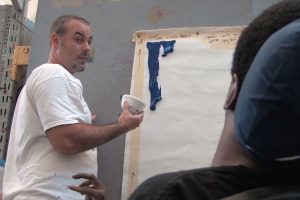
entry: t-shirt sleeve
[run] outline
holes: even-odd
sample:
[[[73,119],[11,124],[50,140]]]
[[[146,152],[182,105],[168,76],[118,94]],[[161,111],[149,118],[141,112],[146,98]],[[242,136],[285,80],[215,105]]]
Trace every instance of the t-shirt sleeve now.
[[[78,123],[80,121],[87,121],[85,117],[90,116],[90,112],[82,96],[82,90],[80,86],[72,81],[65,78],[59,77],[57,78],[52,78],[45,81],[34,87],[33,94],[34,99],[36,103],[38,115],[39,115],[44,131],[53,127],[61,125]]]

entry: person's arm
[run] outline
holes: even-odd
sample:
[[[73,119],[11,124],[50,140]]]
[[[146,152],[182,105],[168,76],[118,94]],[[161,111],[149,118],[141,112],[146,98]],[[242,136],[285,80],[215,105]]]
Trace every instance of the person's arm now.
[[[122,134],[123,134],[139,126],[143,119],[143,113],[138,115],[133,115],[129,113],[128,108],[128,104],[126,103],[117,123],[112,124],[108,125],[92,125],[84,123],[78,123],[74,124],[64,125],[57,126],[47,130],[46,133],[54,149],[59,152],[63,154],[72,154],[82,152],[91,149],[111,140]]]
[[[82,173],[78,173],[73,176],[74,179],[78,179],[82,178],[87,179],[78,186],[68,186],[68,188],[72,190],[80,193],[84,195],[86,195],[86,200],[104,200],[105,194],[105,188],[101,182],[95,175],[91,174]]]

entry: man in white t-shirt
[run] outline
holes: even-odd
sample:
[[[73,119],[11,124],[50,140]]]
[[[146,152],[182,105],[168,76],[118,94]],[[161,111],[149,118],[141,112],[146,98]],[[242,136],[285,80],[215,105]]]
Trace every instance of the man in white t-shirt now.
[[[73,179],[72,175],[79,173],[97,174],[97,152],[96,147],[139,126],[143,119],[143,114],[133,115],[128,112],[128,105],[126,103],[117,123],[108,125],[91,125],[91,113],[82,95],[82,86],[80,80],[72,76],[77,72],[84,71],[86,63],[89,57],[93,36],[91,27],[88,21],[80,17],[71,15],[66,15],[58,18],[52,24],[50,37],[51,47],[48,62],[33,70],[21,92],[16,105],[10,134],[3,186],[3,196],[5,200],[15,199],[20,200],[62,199],[75,200],[85,198],[80,193],[70,190],[68,186],[80,185],[80,180]]]

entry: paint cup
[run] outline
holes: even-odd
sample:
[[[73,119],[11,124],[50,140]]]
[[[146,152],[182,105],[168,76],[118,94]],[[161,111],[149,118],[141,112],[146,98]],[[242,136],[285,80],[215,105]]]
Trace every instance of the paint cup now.
[[[128,109],[130,113],[134,115],[142,113],[146,105],[144,101],[135,96],[126,94],[124,94],[123,96],[122,94],[121,104],[121,108],[124,109],[123,106],[124,106],[124,102],[127,102],[129,105]]]

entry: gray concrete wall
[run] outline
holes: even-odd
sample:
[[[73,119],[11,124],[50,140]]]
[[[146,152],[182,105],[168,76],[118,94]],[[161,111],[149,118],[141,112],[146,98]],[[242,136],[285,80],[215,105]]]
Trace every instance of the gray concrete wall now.
[[[82,82],[84,89],[84,95],[93,113],[97,114],[97,123],[103,124],[116,121],[120,112],[120,94],[129,93],[130,89],[132,66],[134,51],[134,45],[131,41],[133,33],[137,30],[184,27],[219,26],[225,26],[244,25],[248,24],[250,20],[265,8],[278,0],[160,0],[50,0],[39,0],[35,29],[32,41],[32,50],[30,58],[28,74],[37,66],[47,61],[49,49],[49,27],[52,21],[57,17],[64,14],[74,14],[79,15],[89,20],[94,30],[94,38],[95,58],[93,63],[89,64],[86,71],[78,75]],[[99,147],[99,155],[98,159],[99,167],[99,171],[98,175],[107,187],[108,191],[107,200],[119,200],[121,195],[121,188],[125,137],[122,136],[110,142]]]

